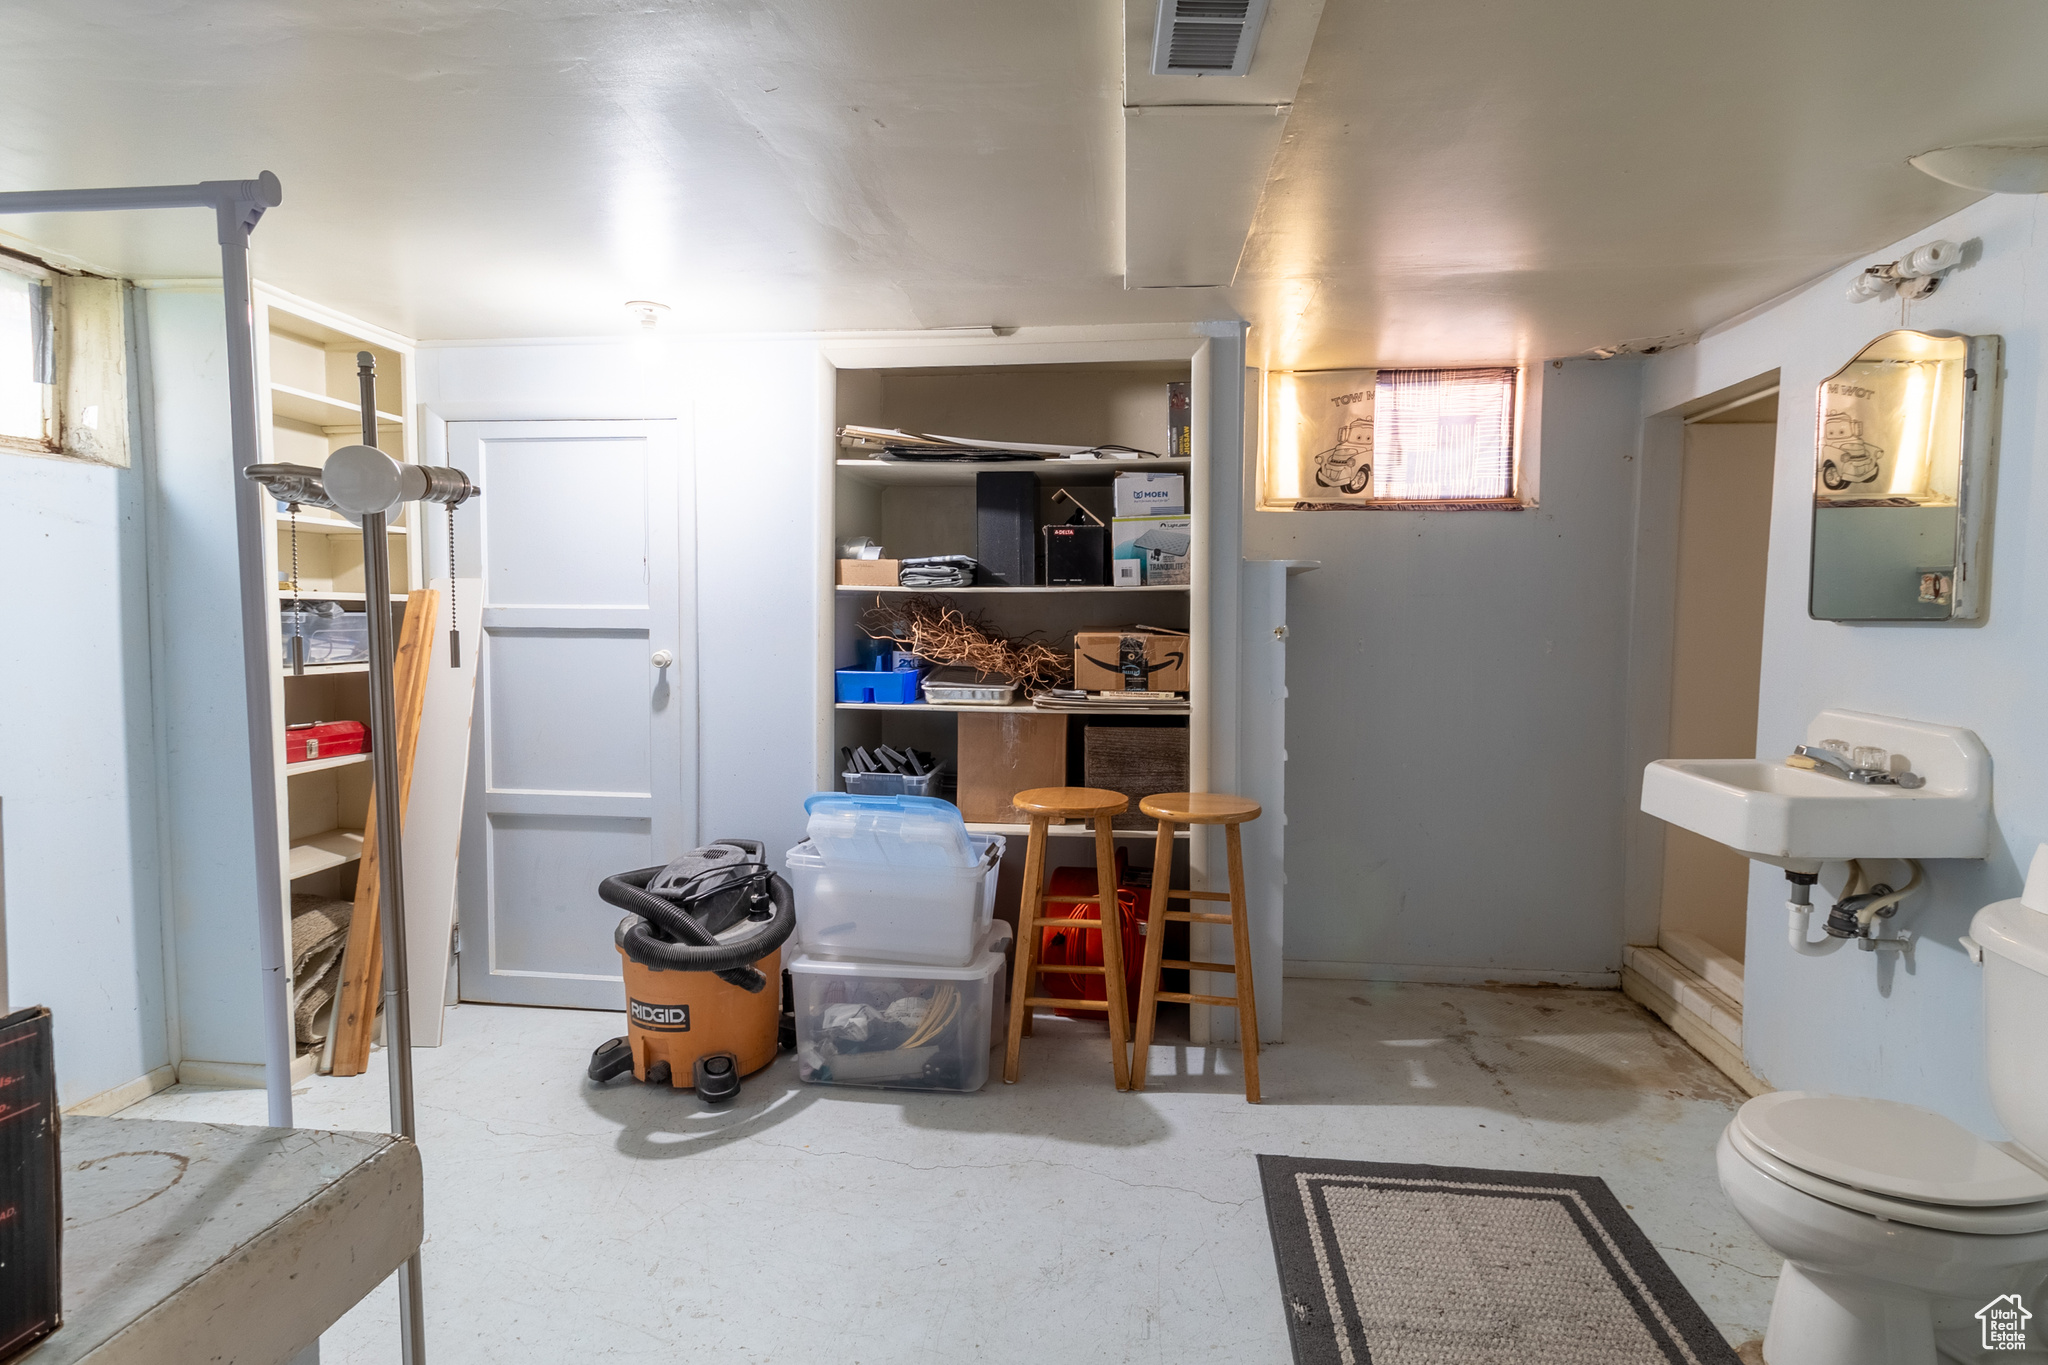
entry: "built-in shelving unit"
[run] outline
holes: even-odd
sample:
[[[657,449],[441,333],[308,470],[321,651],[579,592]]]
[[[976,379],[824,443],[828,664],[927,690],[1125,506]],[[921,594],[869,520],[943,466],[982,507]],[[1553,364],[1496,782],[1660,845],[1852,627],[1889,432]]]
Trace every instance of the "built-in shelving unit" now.
[[[410,424],[404,416],[413,401],[413,348],[410,341],[260,285],[257,292],[259,391],[263,397],[267,460],[320,467],[334,449],[363,442],[356,355],[366,349],[377,359],[377,446],[401,461],[415,458]],[[301,506],[295,515],[266,500],[271,556],[273,707],[285,724],[369,719],[368,664],[361,661],[307,665],[297,674],[286,665],[287,616],[294,603],[334,602],[350,613],[367,610],[361,528],[327,509]],[[282,727],[276,737],[282,818],[279,836],[287,883],[286,916],[294,893],[353,899],[371,796],[371,755],[364,753],[286,764]],[[410,588],[423,580],[406,508],[387,529],[394,622]],[[297,553],[296,585],[293,579],[294,539]]]
[[[1168,383],[1192,380],[1192,361],[1093,348],[1094,360],[1021,363],[986,345],[960,348],[961,364],[905,366],[882,359],[872,369],[839,362],[836,422],[983,438],[1090,446],[1106,442],[1163,452],[1169,440]],[[1031,473],[1040,481],[1039,525],[1064,523],[1074,508],[1052,500],[1055,490],[1095,490],[1091,500],[1106,519],[1113,482],[1119,473],[1172,471],[1186,475],[1191,498],[1206,452],[1198,447],[1193,458],[992,462],[897,462],[834,451],[833,543],[872,538],[887,558],[976,553],[975,484],[982,472]],[[1020,702],[1002,706],[830,703],[821,788],[841,788],[841,747],[912,746],[938,754],[965,786],[1000,787],[1007,759],[985,757],[987,727],[978,727],[975,745],[962,745],[967,718],[1015,722],[1031,731],[1032,761],[1071,785],[1083,785],[1087,726],[1177,728],[1190,739],[1206,702],[1197,689],[1187,711],[1143,715],[1054,711]],[[861,614],[876,603],[927,594],[952,599],[1002,633],[1071,646],[1075,630],[1144,624],[1191,633],[1190,656],[1203,649],[1206,622],[1198,618],[1196,585],[918,588],[834,585],[831,635],[834,668],[854,667]],[[973,832],[1008,835],[1019,858],[1028,825],[986,815],[962,798]],[[1093,832],[1078,824],[1053,827],[1064,843]],[[1119,838],[1152,840],[1149,829],[1119,830]],[[984,772],[961,771],[979,761],[991,763]]]

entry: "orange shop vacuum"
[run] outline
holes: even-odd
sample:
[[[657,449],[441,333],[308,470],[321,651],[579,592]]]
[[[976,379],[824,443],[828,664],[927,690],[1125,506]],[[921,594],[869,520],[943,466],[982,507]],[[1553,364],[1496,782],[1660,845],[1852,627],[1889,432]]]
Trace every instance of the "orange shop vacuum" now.
[[[622,958],[629,1033],[595,1049],[587,1074],[601,1084],[631,1071],[636,1080],[695,1088],[701,1100],[716,1103],[737,1095],[741,1077],[763,1068],[777,1056],[781,1005],[779,950],[795,929],[794,894],[789,882],[769,869],[760,841],[721,838],[666,865],[616,874],[599,883],[601,899],[628,912],[613,937]]]

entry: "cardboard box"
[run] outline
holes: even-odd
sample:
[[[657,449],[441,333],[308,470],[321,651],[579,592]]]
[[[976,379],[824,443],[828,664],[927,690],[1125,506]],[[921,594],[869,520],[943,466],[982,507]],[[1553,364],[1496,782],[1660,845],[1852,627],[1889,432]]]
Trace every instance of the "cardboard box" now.
[[[1130,810],[1112,820],[1118,829],[1156,829],[1156,821],[1139,810],[1139,802],[1147,796],[1189,789],[1189,730],[1186,725],[1126,724],[1098,723],[1084,726],[1084,786],[1120,792],[1130,798]]]
[[[1116,518],[1112,523],[1112,560],[1135,560],[1139,562],[1142,580],[1146,586],[1185,586],[1191,583],[1191,519],[1184,517]]]
[[[1114,516],[1118,518],[1177,516],[1187,516],[1186,481],[1182,474],[1174,472],[1131,472],[1116,474],[1114,482]]]
[[[895,587],[899,585],[901,561],[894,559],[839,559],[838,564],[838,583],[843,586]]]
[[[1012,806],[1011,799],[1017,792],[1042,787],[1067,787],[1067,716],[1008,713],[978,714],[964,709],[957,719],[958,762],[957,803],[965,820],[973,823],[1028,824],[1029,817]]]
[[[1189,690],[1188,650],[1190,638],[1184,633],[1143,626],[1135,626],[1114,630],[1086,630],[1075,633],[1075,687],[1087,691],[1142,691],[1185,692]]]

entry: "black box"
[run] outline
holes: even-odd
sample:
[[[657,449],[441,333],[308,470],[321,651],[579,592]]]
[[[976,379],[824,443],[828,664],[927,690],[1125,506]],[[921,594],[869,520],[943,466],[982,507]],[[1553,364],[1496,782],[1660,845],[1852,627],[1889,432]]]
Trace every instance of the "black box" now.
[[[978,472],[976,476],[977,586],[1032,586],[1036,584],[1038,478],[1034,473]]]
[[[61,1322],[61,1190],[59,1180],[59,1125],[49,1010],[31,1006],[0,1019],[0,1359],[9,1359],[56,1329]]]
[[[1168,383],[1169,446],[1167,454],[1171,457],[1191,456],[1191,386],[1189,382],[1176,381]]]
[[[1047,526],[1043,529],[1045,582],[1054,586],[1099,586],[1108,584],[1109,546],[1109,529],[1098,515],[1081,501],[1072,489],[1060,488],[1053,493],[1052,504],[1066,503],[1075,510],[1065,524]]]
[[[1097,524],[1065,524],[1043,528],[1046,583],[1055,586],[1098,586],[1107,584],[1108,544],[1108,529]]]

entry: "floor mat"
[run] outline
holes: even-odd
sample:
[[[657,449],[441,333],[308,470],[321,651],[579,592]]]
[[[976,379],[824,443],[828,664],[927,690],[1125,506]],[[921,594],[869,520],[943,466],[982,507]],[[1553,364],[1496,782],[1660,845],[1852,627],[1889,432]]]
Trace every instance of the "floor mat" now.
[[[1262,1156],[1258,1157],[1295,1365],[1739,1365],[1734,1352],[1600,1178],[1511,1171]]]

